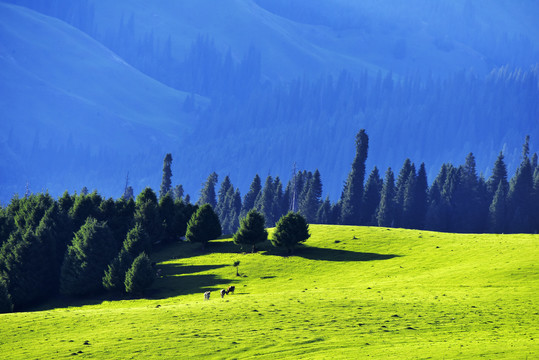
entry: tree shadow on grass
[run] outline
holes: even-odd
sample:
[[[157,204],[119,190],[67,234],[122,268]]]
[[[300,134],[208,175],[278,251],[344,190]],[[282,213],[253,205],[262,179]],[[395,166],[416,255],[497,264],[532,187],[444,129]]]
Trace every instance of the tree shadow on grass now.
[[[320,248],[302,245],[294,250],[293,254],[287,254],[283,249],[278,249],[266,251],[266,254],[289,256],[296,256],[311,260],[333,261],[337,262],[352,261],[362,261],[385,260],[401,256],[402,255],[388,254],[381,254],[375,253],[359,252],[344,250],[324,248]]]

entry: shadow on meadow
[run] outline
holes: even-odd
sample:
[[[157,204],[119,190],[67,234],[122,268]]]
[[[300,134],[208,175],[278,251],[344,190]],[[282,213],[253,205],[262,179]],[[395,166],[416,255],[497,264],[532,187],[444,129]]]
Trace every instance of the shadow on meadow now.
[[[171,263],[169,264],[161,264],[157,267],[162,270],[162,275],[155,283],[148,295],[148,298],[155,299],[162,299],[170,297],[200,293],[207,291],[218,291],[237,282],[237,280],[228,279],[212,274],[200,274],[198,273],[231,266],[227,264],[219,265],[184,265],[177,263]]]
[[[334,261],[338,262],[347,261],[362,261],[385,260],[401,256],[400,255],[390,254],[381,254],[375,253],[357,252],[346,250],[333,249],[312,247],[308,246],[304,246],[295,250],[293,255],[296,256],[311,260]]]

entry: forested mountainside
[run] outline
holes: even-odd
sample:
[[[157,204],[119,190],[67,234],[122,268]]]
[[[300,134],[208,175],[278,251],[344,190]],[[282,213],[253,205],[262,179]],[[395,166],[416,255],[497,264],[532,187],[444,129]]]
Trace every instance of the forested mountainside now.
[[[255,0],[157,2],[80,0],[71,2],[17,0],[0,2],[1,96],[1,199],[5,204],[15,192],[24,193],[26,183],[32,191],[50,190],[54,195],[87,187],[116,198],[123,193],[127,172],[136,192],[159,183],[161,160],[166,152],[174,154],[174,180],[196,199],[201,183],[211,171],[230,176],[244,193],[254,173],[290,178],[294,161],[301,168],[321,170],[326,194],[337,200],[353,157],[354,147],[352,134],[365,127],[371,138],[367,168],[399,168],[406,158],[425,165],[431,182],[444,162],[461,163],[469,152],[475,153],[478,170],[488,176],[498,153],[503,150],[510,175],[520,162],[521,144],[528,133],[533,141],[539,137],[538,30],[532,14],[539,12],[534,1],[414,1],[398,4],[388,2],[312,1],[295,2]]]

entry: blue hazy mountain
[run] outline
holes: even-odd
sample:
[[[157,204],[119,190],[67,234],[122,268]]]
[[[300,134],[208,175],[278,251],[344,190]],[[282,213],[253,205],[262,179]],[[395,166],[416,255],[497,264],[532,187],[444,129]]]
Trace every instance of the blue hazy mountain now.
[[[503,150],[511,172],[517,166],[524,135],[531,134],[532,153],[539,138],[539,91],[538,86],[539,30],[535,18],[539,5],[533,1],[375,1],[196,0],[151,2],[139,0],[124,1],[82,0],[68,2],[19,0],[0,3],[0,114],[1,195],[4,202],[15,192],[24,193],[27,181],[32,191],[48,189],[55,195],[87,186],[113,197],[121,196],[128,171],[136,192],[147,185],[157,188],[161,177],[162,160],[166,152],[173,153],[173,183],[182,183],[188,192],[196,197],[201,183],[211,171],[230,176],[234,184],[245,192],[255,173],[278,175],[287,181],[295,161],[300,168],[320,169],[326,192],[337,199],[354,155],[354,133],[365,127],[371,139],[367,166],[399,168],[407,156],[417,163],[426,162],[431,181],[443,162],[462,163],[468,151],[475,153],[479,168],[487,177],[498,152]]]

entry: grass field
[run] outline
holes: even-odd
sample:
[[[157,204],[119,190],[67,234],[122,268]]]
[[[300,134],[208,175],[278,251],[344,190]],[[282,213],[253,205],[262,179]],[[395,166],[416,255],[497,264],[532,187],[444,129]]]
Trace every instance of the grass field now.
[[[201,253],[197,246],[189,244],[173,245],[153,254],[163,272],[150,291],[147,299],[127,300],[98,299],[83,304],[58,300],[34,311],[0,315],[0,359],[42,359],[83,358],[118,359],[252,358],[351,359],[363,358],[394,359],[539,359],[539,250],[539,235],[466,235],[379,228],[310,225],[312,236],[293,256],[286,257],[267,246],[257,254],[242,254],[229,238],[209,244],[210,253]],[[236,292],[221,299],[217,291],[229,285],[236,285]],[[203,291],[213,290],[210,301],[203,301]],[[232,263],[239,260],[239,278]]]

